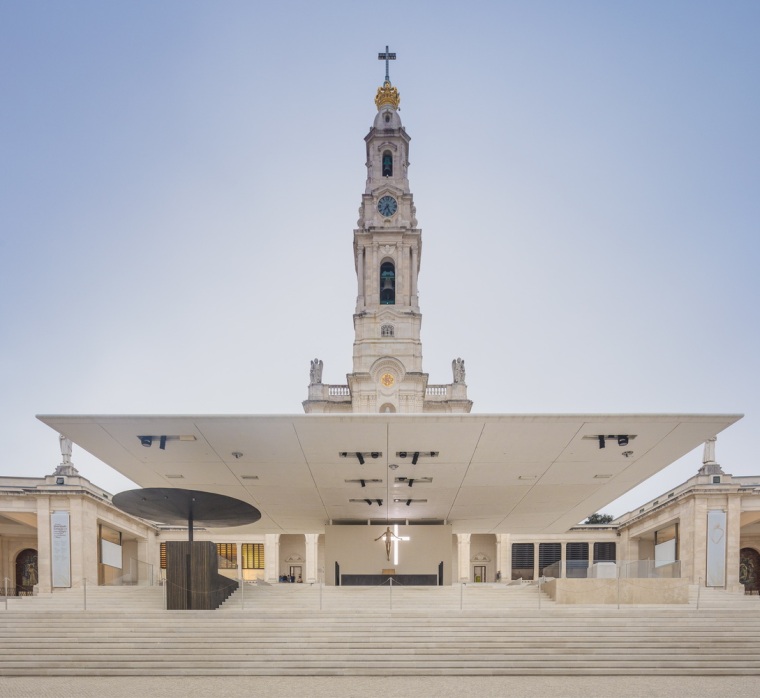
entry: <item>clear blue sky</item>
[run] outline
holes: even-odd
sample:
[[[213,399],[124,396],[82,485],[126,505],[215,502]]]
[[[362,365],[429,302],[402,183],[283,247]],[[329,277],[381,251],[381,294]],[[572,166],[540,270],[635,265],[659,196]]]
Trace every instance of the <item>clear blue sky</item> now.
[[[451,358],[466,358],[469,390],[477,412],[743,412],[747,416],[719,438],[717,452],[726,472],[760,474],[755,445],[760,425],[760,280],[760,2],[647,1],[397,2],[28,2],[0,1],[0,403],[3,445],[0,474],[42,476],[60,461],[57,436],[33,417],[39,413],[301,413],[311,357],[324,359],[324,382],[343,383],[351,368],[352,320],[356,289],[351,240],[365,179],[363,138],[375,117],[373,98],[384,72],[375,55],[387,44],[398,54],[390,75],[402,94],[402,121],[412,137],[409,175],[424,241],[420,283],[425,367],[434,383],[449,381]],[[702,457],[697,450],[608,511],[619,514],[694,474]],[[113,492],[130,484],[77,448],[73,459],[84,475]]]

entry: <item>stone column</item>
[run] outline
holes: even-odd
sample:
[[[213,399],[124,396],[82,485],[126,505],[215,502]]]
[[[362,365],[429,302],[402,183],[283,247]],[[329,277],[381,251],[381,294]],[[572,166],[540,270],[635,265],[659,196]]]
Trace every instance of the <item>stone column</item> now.
[[[3,578],[11,578],[10,571],[11,565],[10,556],[8,548],[8,539],[4,537],[0,537],[0,588],[4,592]],[[15,577],[15,567],[14,569],[14,579]]]
[[[265,564],[265,580],[271,583],[275,583],[279,581],[280,534],[265,534],[264,550]]]
[[[41,593],[48,593],[52,592],[51,533],[50,506],[50,499],[47,497],[37,497],[37,539],[38,561],[38,591]]]
[[[363,309],[366,305],[365,298],[366,295],[364,270],[365,264],[365,247],[360,244],[357,251],[357,265],[358,287],[358,294],[359,296],[357,305],[359,309]]]
[[[303,580],[306,583],[314,583],[318,581],[318,549],[319,533],[308,533],[304,534],[305,540],[305,572]]]
[[[511,581],[512,572],[510,542],[510,534],[496,534],[497,546],[497,552],[496,559],[497,569],[501,574],[501,578],[502,582],[506,582]]]
[[[561,542],[561,558],[560,577],[564,579],[567,577],[567,542]]]
[[[84,546],[82,501],[72,497],[64,507],[61,497],[54,505],[55,510],[69,509],[70,541],[71,585],[75,588],[81,588],[84,584],[82,580],[85,576]],[[88,579],[87,583],[91,585],[97,585],[97,576],[95,580]]]
[[[373,305],[379,305],[380,300],[379,277],[378,243],[374,241],[372,248],[372,267],[371,272],[369,275],[371,292],[369,295],[369,302]]]
[[[706,551],[704,545],[697,547],[697,536],[706,533],[706,525],[704,521],[697,521],[696,512],[696,500],[692,497],[685,501],[681,506],[679,529],[678,556],[681,561],[681,577],[688,580],[693,584],[698,584],[701,576],[704,585],[705,571],[705,559]],[[698,550],[701,550],[702,557],[699,561],[696,557]]]
[[[414,307],[418,306],[417,293],[417,254],[418,256],[416,244],[411,247],[412,255],[412,268],[410,272],[411,296],[410,304]]]
[[[72,586],[77,587],[83,586],[85,578],[88,586],[97,586],[99,581],[98,568],[98,534],[96,505],[85,500],[81,497],[72,496],[69,500],[70,528]]]
[[[741,523],[741,495],[736,494],[728,494],[727,520],[726,578],[726,590],[736,592],[743,591],[743,587],[739,582]]]
[[[693,515],[692,520],[692,537],[691,554],[690,556],[693,561],[692,570],[692,582],[699,584],[701,578],[701,585],[706,587],[707,568],[706,564],[707,548],[707,501],[705,497],[695,497],[693,501],[692,510]],[[685,557],[682,553],[680,557]]]
[[[463,582],[470,582],[470,542],[471,534],[465,534],[457,533],[458,549],[458,567],[459,565],[458,581]]]
[[[99,554],[98,550],[99,542],[98,537],[97,504],[92,500],[81,498],[82,524],[82,535],[81,539],[83,548],[83,575],[87,580],[88,585],[96,586],[98,583],[98,564]]]
[[[533,543],[534,549],[534,562],[533,579],[538,581],[539,575],[539,543]]]
[[[406,284],[405,283],[403,250],[403,246],[400,244],[395,244],[394,250],[391,254],[396,260],[394,264],[396,270],[395,289],[395,297],[397,305],[404,304],[405,294],[406,296],[405,288]]]

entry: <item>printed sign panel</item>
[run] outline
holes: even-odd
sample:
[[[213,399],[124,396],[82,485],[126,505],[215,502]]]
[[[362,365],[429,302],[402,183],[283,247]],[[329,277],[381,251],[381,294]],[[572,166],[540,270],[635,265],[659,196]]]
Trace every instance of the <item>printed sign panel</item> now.
[[[71,561],[70,538],[70,516],[68,511],[54,511],[51,515],[52,574],[52,587],[71,587]]]
[[[707,575],[706,587],[724,587],[726,580],[726,523],[727,519],[726,512],[722,510],[709,510],[707,516]]]

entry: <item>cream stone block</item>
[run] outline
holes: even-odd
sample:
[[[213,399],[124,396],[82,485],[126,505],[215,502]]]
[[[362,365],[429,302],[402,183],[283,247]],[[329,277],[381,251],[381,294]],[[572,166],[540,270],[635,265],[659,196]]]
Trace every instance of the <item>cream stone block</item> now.
[[[552,579],[543,584],[542,589],[558,604],[688,604],[688,593],[689,581],[684,579]]]

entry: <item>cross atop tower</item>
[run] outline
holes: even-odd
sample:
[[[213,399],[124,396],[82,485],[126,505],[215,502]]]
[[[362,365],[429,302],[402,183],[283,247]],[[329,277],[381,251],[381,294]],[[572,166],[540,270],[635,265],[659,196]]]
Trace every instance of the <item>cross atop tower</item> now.
[[[378,54],[378,60],[385,60],[385,82],[390,83],[389,74],[389,60],[396,60],[396,53],[390,53],[387,45],[385,51],[386,52]]]

